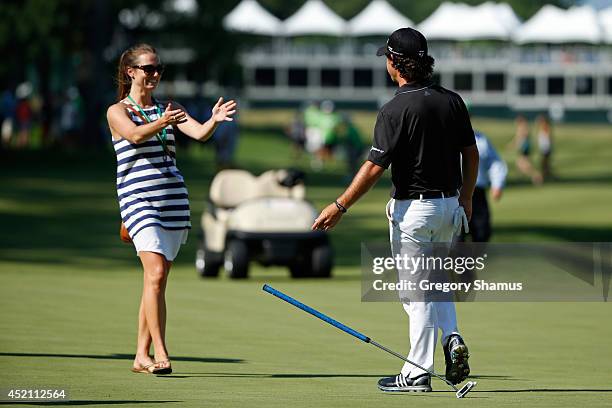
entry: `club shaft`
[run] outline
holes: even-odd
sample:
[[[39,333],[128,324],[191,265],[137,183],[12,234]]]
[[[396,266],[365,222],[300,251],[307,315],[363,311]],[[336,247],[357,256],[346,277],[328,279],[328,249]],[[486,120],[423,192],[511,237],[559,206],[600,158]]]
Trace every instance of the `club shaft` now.
[[[428,370],[420,365],[413,362],[409,360],[405,357],[389,349],[373,340],[370,339],[369,343],[386,352],[397,357],[402,360],[412,365],[425,371],[443,381],[453,388],[455,391],[459,391],[454,385],[444,378],[432,371]]]
[[[263,290],[318,318],[339,329],[367,343],[370,343],[380,349],[399,358],[404,361],[427,372],[432,375],[443,381],[456,391],[459,391],[454,385],[444,378],[432,371],[430,371],[399,354],[372,340],[368,337],[324,314],[269,286],[270,285],[264,284]]]
[[[371,341],[369,338],[361,333],[347,326],[324,314],[308,306],[285,294],[277,290],[266,284],[263,286],[263,290],[283,300],[308,313],[347,333],[367,343]]]

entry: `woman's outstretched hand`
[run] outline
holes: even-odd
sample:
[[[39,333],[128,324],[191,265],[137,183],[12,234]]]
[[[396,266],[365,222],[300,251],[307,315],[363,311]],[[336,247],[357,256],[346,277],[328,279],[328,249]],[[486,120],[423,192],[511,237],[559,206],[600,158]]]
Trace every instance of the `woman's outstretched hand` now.
[[[212,109],[212,113],[211,118],[215,123],[220,123],[224,121],[232,121],[234,120],[232,116],[236,113],[236,109],[237,103],[233,100],[223,103],[223,97],[220,97],[217,102]]]
[[[186,113],[181,109],[171,109],[171,103],[168,104],[162,116],[164,119],[167,125],[175,125],[181,123],[186,119]]]

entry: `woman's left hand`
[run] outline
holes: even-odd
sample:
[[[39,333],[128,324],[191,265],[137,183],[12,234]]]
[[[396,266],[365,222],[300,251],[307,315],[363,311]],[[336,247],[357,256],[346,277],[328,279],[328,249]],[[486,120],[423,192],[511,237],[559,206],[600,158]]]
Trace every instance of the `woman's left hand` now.
[[[236,113],[236,109],[237,103],[233,100],[223,103],[223,97],[220,97],[219,99],[212,109],[212,113],[211,118],[216,123],[220,123],[224,121],[232,121],[234,120],[232,116]]]

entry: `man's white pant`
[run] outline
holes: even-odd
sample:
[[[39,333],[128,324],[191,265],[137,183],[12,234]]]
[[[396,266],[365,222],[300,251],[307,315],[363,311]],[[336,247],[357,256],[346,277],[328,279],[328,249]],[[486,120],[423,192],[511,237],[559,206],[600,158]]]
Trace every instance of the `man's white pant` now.
[[[411,244],[438,242],[451,244],[455,231],[453,221],[454,213],[459,204],[456,196],[451,198],[403,200],[391,199],[387,205],[386,212],[389,220],[391,249],[393,256],[404,253]],[[442,330],[442,344],[450,334],[458,334],[455,307],[453,302],[409,301],[402,302],[404,309],[408,314],[410,322],[410,351],[407,358],[429,370],[433,370],[435,346],[437,341],[438,329]],[[404,376],[413,378],[425,372],[406,362],[401,371]]]

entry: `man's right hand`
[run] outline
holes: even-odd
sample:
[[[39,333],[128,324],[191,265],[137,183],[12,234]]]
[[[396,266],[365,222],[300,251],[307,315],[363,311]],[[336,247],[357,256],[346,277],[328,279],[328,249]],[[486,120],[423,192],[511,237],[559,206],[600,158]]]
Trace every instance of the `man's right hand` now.
[[[328,205],[315,220],[311,228],[313,230],[320,230],[327,231],[334,227],[340,220],[343,214],[336,205],[337,204],[333,203]]]

